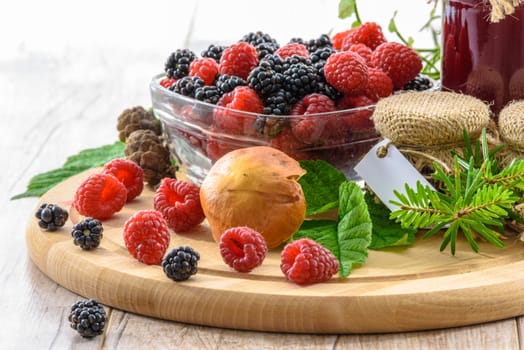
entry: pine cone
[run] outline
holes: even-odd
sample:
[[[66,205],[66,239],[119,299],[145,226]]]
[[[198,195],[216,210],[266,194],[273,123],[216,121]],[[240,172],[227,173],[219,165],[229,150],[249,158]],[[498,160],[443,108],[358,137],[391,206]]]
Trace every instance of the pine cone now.
[[[161,123],[154,115],[152,112],[146,110],[140,106],[126,109],[119,115],[117,122],[117,129],[119,132],[119,141],[125,142],[126,140],[133,131],[140,130],[151,130],[155,134],[160,136],[162,132]]]
[[[171,165],[169,149],[163,143],[162,138],[158,136],[151,130],[136,130],[131,133],[126,140],[125,151],[126,157],[140,165],[144,172],[144,181],[153,186],[157,185],[164,177],[170,177],[175,178],[176,169]]]

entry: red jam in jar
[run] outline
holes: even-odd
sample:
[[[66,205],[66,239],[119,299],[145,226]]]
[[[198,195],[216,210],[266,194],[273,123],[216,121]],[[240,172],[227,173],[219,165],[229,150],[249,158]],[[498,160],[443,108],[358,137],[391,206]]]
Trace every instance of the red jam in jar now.
[[[488,0],[449,0],[445,2],[443,15],[442,70],[441,81],[443,90],[459,92],[474,96],[490,104],[495,117],[505,104],[512,100],[524,98],[524,4],[515,8],[515,12],[496,23],[490,23],[491,7]]]

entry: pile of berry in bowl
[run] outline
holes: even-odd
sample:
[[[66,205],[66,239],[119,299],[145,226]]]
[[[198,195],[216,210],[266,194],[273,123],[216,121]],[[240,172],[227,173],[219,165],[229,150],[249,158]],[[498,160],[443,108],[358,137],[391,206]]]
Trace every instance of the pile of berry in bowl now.
[[[281,45],[269,34],[259,31],[246,34],[238,41],[227,46],[211,45],[199,56],[189,49],[177,49],[168,56],[163,73],[154,77],[150,85],[154,113],[161,121],[174,159],[182,172],[193,182],[200,184],[215,161],[228,152],[243,147],[266,145],[278,148],[297,160],[323,160],[338,168],[350,179],[359,179],[353,168],[380,138],[371,119],[375,104],[379,99],[408,89],[425,90],[433,87],[433,81],[421,75],[422,62],[415,50],[401,43],[387,41],[379,24],[368,22],[358,27],[329,36],[324,34],[315,39],[291,38],[288,43]]]

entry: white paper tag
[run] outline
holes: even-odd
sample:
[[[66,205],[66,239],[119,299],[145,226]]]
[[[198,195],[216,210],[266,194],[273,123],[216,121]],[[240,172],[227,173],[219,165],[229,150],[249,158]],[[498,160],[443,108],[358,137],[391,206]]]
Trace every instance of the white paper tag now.
[[[398,206],[393,205],[389,200],[398,200],[393,191],[396,190],[400,193],[405,194],[405,184],[407,184],[412,188],[416,188],[418,182],[425,186],[429,186],[434,190],[433,186],[429,183],[401,153],[393,144],[387,144],[391,141],[385,139],[373,147],[355,167],[356,171],[373,191],[388,208],[393,211],[398,210]],[[383,146],[387,146],[387,154],[381,159],[377,154],[377,149]]]

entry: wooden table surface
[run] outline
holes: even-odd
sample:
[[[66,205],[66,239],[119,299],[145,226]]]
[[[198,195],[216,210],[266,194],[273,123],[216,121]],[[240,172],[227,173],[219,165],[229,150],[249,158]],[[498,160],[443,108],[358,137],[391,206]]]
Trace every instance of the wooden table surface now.
[[[104,335],[91,340],[83,339],[69,327],[67,317],[71,305],[82,298],[56,284],[38,270],[28,257],[25,240],[26,223],[33,214],[38,198],[10,200],[12,196],[22,192],[32,175],[62,166],[67,157],[83,149],[111,143],[117,139],[116,118],[123,109],[138,105],[150,107],[148,84],[152,76],[161,71],[168,54],[177,48],[188,47],[198,53],[211,42],[233,42],[249,31],[263,30],[284,41],[297,36],[313,38],[326,31],[346,28],[350,23],[336,19],[338,1],[232,1],[204,0],[192,2],[164,1],[136,4],[132,2],[105,2],[100,0],[82,3],[62,1],[28,1],[12,2],[0,11],[0,153],[3,164],[0,173],[0,223],[3,239],[0,245],[0,304],[1,311],[0,349],[116,348],[121,349],[145,348],[266,349],[405,349],[410,348],[507,349],[522,348],[524,318],[519,317],[485,324],[449,329],[393,334],[359,335],[320,335],[267,333],[222,329],[164,321],[108,308],[108,321]],[[395,7],[380,0],[361,3],[363,15],[385,25]],[[400,10],[398,18],[416,18],[417,5],[414,0]]]

